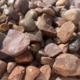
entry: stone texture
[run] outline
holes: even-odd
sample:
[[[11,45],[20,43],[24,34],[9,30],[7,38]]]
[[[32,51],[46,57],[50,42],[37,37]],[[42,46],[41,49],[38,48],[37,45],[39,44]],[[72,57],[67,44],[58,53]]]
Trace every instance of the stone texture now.
[[[53,57],[57,55],[62,52],[60,48],[54,43],[52,43],[48,44],[47,46],[45,46],[44,50],[49,57]]]
[[[9,74],[8,80],[22,80],[23,77],[25,72],[25,68],[22,66],[16,66],[10,75]]]
[[[8,0],[7,4],[9,5],[13,5],[15,1],[16,0]]]
[[[14,30],[12,30],[10,29],[7,35],[2,44],[2,47],[1,52],[3,52],[8,55],[12,56],[16,56],[19,55],[24,52],[27,48],[30,42],[30,40],[28,36],[18,31]]]
[[[68,40],[69,42],[69,40],[72,36],[75,29],[75,25],[70,21],[69,21],[65,23],[64,23],[58,31],[57,34],[58,38],[61,38],[59,39],[63,42],[61,43],[66,43]]]

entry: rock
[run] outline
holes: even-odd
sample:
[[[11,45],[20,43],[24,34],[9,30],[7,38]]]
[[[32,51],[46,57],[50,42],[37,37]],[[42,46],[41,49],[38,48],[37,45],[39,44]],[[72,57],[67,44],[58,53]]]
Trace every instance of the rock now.
[[[26,31],[32,31],[36,30],[36,25],[33,19],[28,19],[26,18],[22,20],[19,22],[20,27],[21,26],[23,26]]]
[[[7,66],[7,72],[10,73],[11,73],[14,68],[16,67],[16,63],[14,62],[9,62]]]
[[[27,0],[16,0],[14,6],[14,7],[17,12],[22,12],[20,13],[25,14],[26,13],[28,9],[29,3]]]
[[[44,7],[46,8],[43,8],[43,12],[47,14],[48,15],[52,16],[53,18],[55,15],[54,9],[53,11],[51,8]]]
[[[7,64],[7,63],[1,60],[0,61],[0,79],[6,70]]]
[[[25,79],[23,79],[26,80],[26,79],[29,80],[33,80],[40,74],[40,70],[36,67],[32,66],[28,66],[26,69]]]
[[[64,23],[61,27],[57,33],[57,37],[61,39],[60,40],[63,42],[61,43],[66,43],[68,40],[69,42],[69,40],[72,36],[75,29],[75,25],[70,21],[69,21],[65,23]]]
[[[10,5],[14,5],[15,0],[8,0],[7,4]]]
[[[70,76],[75,76],[80,75],[79,69],[80,65],[79,63],[79,59],[75,56],[74,55],[65,53],[66,54],[60,54],[56,59],[54,65],[53,63],[53,68],[57,74],[61,75],[65,77]]]
[[[80,48],[80,40],[78,39],[77,39],[70,44],[69,45],[69,50],[72,52],[77,52]]]
[[[64,53],[66,53],[68,50],[68,44],[60,44],[59,47],[62,51]]]
[[[9,27],[7,23],[2,23],[0,26],[0,32],[5,32],[10,29],[9,28]]]
[[[22,32],[24,32],[24,27],[22,26],[18,26],[14,24],[12,28],[12,29]]]
[[[61,43],[61,41],[58,37],[54,37],[53,39],[54,43],[59,44]]]
[[[76,8],[77,9],[73,9],[67,10],[64,14],[64,16],[63,16],[66,21],[72,21],[76,26],[80,20],[80,15],[79,17],[80,11],[80,9]]]
[[[19,20],[19,16],[16,11],[12,8],[8,8],[4,9],[4,14],[17,21]]]
[[[4,3],[5,5],[7,1],[5,0],[0,0],[0,7],[4,5]]]
[[[50,38],[48,38],[45,43],[46,43],[47,46],[48,44],[53,43],[53,40]]]
[[[52,43],[48,44],[47,46],[45,46],[44,50],[49,57],[53,57],[57,55],[62,52],[60,48],[54,43]]]
[[[43,11],[42,10],[42,9],[43,8],[35,8],[35,10],[39,16]]]
[[[40,30],[37,30],[32,32],[27,32],[24,34],[28,35],[32,43],[33,42],[41,42],[43,40],[42,37],[42,32]]]
[[[5,5],[1,6],[2,11],[3,10],[7,8],[8,7],[7,4],[3,4]]]
[[[17,23],[13,20],[10,20],[8,23],[9,27],[11,27]]]
[[[50,66],[49,65],[45,65],[41,67],[40,70],[43,74],[45,76],[46,80],[50,80],[51,70]]]
[[[36,19],[37,17],[37,12],[35,10],[31,10],[29,11],[25,14],[25,18],[29,18]]]
[[[80,33],[80,22],[79,20],[78,26],[78,30]]]
[[[24,52],[22,52],[24,53],[20,55],[16,57],[15,56],[15,61],[20,64],[25,64],[29,63],[33,60],[33,56],[31,52],[27,50]]]
[[[36,1],[42,1],[40,0],[31,0],[32,4],[33,3]]]
[[[5,72],[2,77],[1,80],[8,80],[9,74],[10,73]]]
[[[25,68],[22,66],[16,66],[10,75],[9,74],[8,80],[22,80],[23,77],[25,72]]]
[[[8,55],[13,56],[17,56],[24,52],[27,48],[30,43],[30,40],[28,36],[23,33],[19,32],[20,31],[12,30],[10,29],[7,35],[2,44],[2,47],[1,52],[2,52]]]
[[[48,65],[52,66],[54,62],[54,59],[53,59],[49,57],[41,57],[41,64]]]

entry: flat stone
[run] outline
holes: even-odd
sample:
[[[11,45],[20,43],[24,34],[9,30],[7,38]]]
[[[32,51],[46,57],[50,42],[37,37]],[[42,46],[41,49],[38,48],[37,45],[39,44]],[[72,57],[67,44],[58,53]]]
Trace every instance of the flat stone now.
[[[24,52],[27,48],[30,43],[30,40],[28,36],[23,33],[19,32],[20,31],[12,30],[10,29],[7,35],[2,44],[2,47],[1,52],[2,52],[8,55],[13,56],[17,56]]]
[[[25,68],[22,66],[16,66],[10,75],[9,74],[8,80],[22,80],[23,77],[25,72]]]
[[[57,33],[57,37],[61,39],[60,40],[63,42],[61,43],[66,43],[68,40],[69,42],[69,40],[72,36],[75,29],[75,25],[70,21],[69,21],[65,23],[64,23],[58,31]]]
[[[46,46],[45,46],[44,50],[49,57],[53,57],[57,55],[63,51],[54,43],[51,43],[49,44]]]

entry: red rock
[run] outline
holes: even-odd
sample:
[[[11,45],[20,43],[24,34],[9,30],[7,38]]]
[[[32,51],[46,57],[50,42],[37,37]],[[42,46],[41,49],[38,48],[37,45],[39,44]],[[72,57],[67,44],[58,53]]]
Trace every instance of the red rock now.
[[[44,50],[49,57],[53,57],[57,55],[62,52],[60,48],[54,43],[51,43],[47,45],[44,49]]]
[[[25,72],[25,68],[22,66],[16,66],[15,68],[10,75],[9,74],[8,80],[22,80],[23,77]]]
[[[30,41],[29,37],[25,34],[15,30],[9,30],[8,34],[7,35],[2,44],[2,48],[1,51],[6,54],[12,56],[17,56],[24,52],[27,48],[30,42]]]

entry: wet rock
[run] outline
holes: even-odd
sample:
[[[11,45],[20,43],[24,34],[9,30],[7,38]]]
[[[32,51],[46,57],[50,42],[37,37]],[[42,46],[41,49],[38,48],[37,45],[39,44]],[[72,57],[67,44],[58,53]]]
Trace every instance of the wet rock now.
[[[74,55],[65,53],[66,54],[61,54],[57,57],[53,66],[53,68],[57,74],[61,75],[65,77],[70,76],[76,76],[80,74],[79,70],[80,64],[79,63],[79,59],[75,56]]]
[[[61,26],[61,27],[57,33],[58,38],[60,38],[60,40],[64,43],[66,43],[72,36],[75,29],[75,25],[70,21],[69,21],[65,23]]]
[[[69,46],[69,50],[72,52],[77,52],[80,48],[80,40],[78,39],[76,39],[76,40],[72,42]]]
[[[9,74],[8,80],[22,80],[23,76],[25,72],[25,68],[22,66],[16,66],[10,75]]]
[[[31,10],[29,11],[25,14],[25,18],[29,18],[36,19],[37,17],[37,12],[35,10]]]
[[[50,80],[51,70],[50,66],[49,65],[45,65],[41,67],[40,70],[43,74],[45,76],[46,80]]]
[[[6,70],[7,64],[7,63],[1,60],[0,61],[0,79]]]
[[[7,66],[7,72],[10,73],[11,73],[14,68],[16,67],[16,63],[14,62],[9,62]]]
[[[43,12],[53,17],[55,16],[55,14],[54,10],[50,9],[52,8],[45,8],[47,7],[43,8]]]
[[[20,31],[12,30],[10,29],[7,35],[2,44],[2,47],[1,52],[3,52],[8,55],[13,56],[17,56],[24,52],[27,48],[30,42],[30,40],[28,36],[23,33],[19,32]]]
[[[45,46],[44,50],[49,57],[53,57],[57,55],[62,52],[60,48],[54,43],[52,43],[48,44],[47,46]]]
[[[5,32],[10,29],[9,28],[9,27],[7,23],[2,23],[0,26],[0,32]]]
[[[53,41],[50,37],[49,39],[47,39],[45,43],[47,44],[45,45],[51,44],[49,43],[53,43]]]
[[[29,63],[33,60],[33,56],[31,52],[27,50],[24,52],[22,52],[24,53],[20,55],[16,57],[15,56],[15,61],[20,64],[25,64]]]
[[[26,79],[29,80],[33,80],[40,74],[40,70],[36,67],[32,66],[28,66],[26,69],[25,79],[23,79],[26,80]]]
[[[48,65],[52,66],[54,62],[54,59],[53,59],[49,57],[41,57],[41,64]]]
[[[19,16],[16,11],[12,8],[6,8],[8,9],[4,9],[4,14],[17,21],[19,20]]]
[[[42,37],[42,32],[39,30],[35,30],[37,31],[29,32],[24,33],[29,36],[31,41],[33,42],[37,42],[38,41],[39,42],[43,40]]]
[[[22,20],[19,22],[20,27],[21,26],[23,26],[26,31],[32,31],[36,30],[36,25],[33,19],[28,19],[26,18]]]
[[[14,7],[17,12],[22,12],[20,13],[25,14],[26,13],[28,9],[29,3],[27,0],[16,0],[14,6]]]
[[[76,26],[80,20],[80,15],[79,17],[80,11],[80,9],[76,8],[77,9],[71,9],[65,12],[64,15],[64,19],[67,21],[72,21]]]

